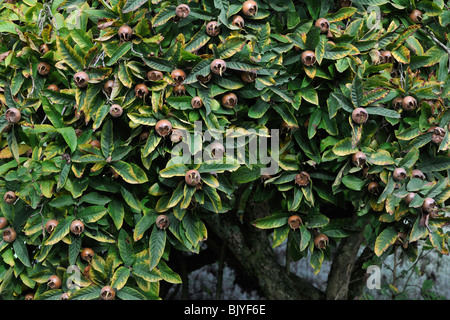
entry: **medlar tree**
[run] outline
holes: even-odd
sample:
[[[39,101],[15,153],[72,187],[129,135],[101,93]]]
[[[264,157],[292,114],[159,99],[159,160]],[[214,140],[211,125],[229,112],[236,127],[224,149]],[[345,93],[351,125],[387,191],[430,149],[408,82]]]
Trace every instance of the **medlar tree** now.
[[[0,153],[1,229],[0,295],[4,299],[164,299],[170,285],[188,282],[189,271],[222,259],[267,299],[348,299],[360,294],[363,283],[357,280],[368,264],[377,264],[396,251],[413,261],[421,250],[434,250],[448,255],[447,200],[450,196],[448,173],[450,168],[449,147],[449,7],[445,1],[384,0],[323,1],[265,0],[252,1],[232,0],[164,1],[129,0],[53,1],[0,1],[0,102]],[[317,275],[325,258],[333,261],[325,293],[288,271],[290,262],[306,258]],[[267,164],[251,143],[265,139],[269,159],[276,160],[276,171],[264,175]],[[272,249],[286,242],[286,264],[280,264]],[[176,161],[181,153],[188,156],[186,161]]]

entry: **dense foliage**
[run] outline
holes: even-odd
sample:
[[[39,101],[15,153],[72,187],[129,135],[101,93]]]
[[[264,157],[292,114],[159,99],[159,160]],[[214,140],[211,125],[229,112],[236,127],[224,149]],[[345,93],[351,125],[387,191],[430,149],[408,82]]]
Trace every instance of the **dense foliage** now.
[[[0,1],[0,132],[0,184],[3,239],[0,245],[0,294],[3,299],[23,299],[30,293],[37,299],[159,299],[160,282],[181,283],[181,278],[173,269],[169,251],[201,252],[201,243],[209,237],[204,218],[210,215],[223,215],[240,204],[234,195],[239,186],[255,190],[255,201],[270,200],[271,214],[252,221],[256,228],[273,230],[273,247],[289,240],[288,252],[293,260],[308,259],[316,273],[337,242],[364,227],[365,243],[382,259],[399,247],[411,261],[417,258],[418,245],[448,254],[447,210],[446,201],[450,196],[448,173],[450,168],[449,103],[450,91],[449,6],[442,0],[371,0],[333,1],[256,0],[257,5],[239,0],[204,0],[184,2],[151,0],[27,1]],[[279,166],[275,174],[261,175],[265,162],[250,163],[251,141],[270,136],[279,142],[279,150],[268,150]],[[180,145],[190,152],[189,163],[178,163],[172,157]],[[241,154],[223,150],[225,137],[248,138],[232,144]],[[329,208],[345,208],[352,221],[332,218]],[[194,123],[199,123],[214,136],[203,140]],[[216,140],[212,160],[203,159],[211,150],[205,147]],[[272,135],[272,129],[280,129],[279,136]],[[204,161],[193,161],[199,153]]]

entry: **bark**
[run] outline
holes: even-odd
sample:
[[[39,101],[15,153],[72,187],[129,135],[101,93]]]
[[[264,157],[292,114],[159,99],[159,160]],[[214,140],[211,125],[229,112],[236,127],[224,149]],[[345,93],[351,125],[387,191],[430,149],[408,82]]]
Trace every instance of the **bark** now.
[[[325,292],[327,300],[344,300],[348,299],[348,291],[352,273],[354,270],[358,252],[364,238],[363,231],[362,231],[340,240],[337,250],[334,255],[330,271],[328,276],[326,292]]]

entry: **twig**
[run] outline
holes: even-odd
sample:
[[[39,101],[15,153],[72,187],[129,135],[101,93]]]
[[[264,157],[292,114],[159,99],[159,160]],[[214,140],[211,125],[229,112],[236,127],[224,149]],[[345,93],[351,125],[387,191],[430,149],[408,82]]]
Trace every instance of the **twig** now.
[[[450,73],[450,48],[448,47],[437,39],[432,30],[427,29],[429,28],[423,28],[425,29],[420,29],[422,30],[438,45],[445,50],[448,54],[449,63],[448,68],[448,73]]]

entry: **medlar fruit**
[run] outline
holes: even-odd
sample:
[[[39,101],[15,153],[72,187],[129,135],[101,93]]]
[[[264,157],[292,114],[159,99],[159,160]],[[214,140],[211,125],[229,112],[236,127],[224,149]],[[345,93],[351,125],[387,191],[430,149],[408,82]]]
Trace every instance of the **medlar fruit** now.
[[[329,242],[329,238],[324,234],[318,234],[314,239],[314,244],[316,248],[321,249],[326,248]]]
[[[238,101],[238,100],[237,96],[233,93],[226,93],[222,98],[222,105],[227,108],[232,108],[236,106]]]
[[[3,232],[3,239],[5,242],[10,243],[14,242],[17,236],[17,235],[16,231],[12,228],[6,228]]]
[[[170,121],[164,119],[158,121],[155,126],[155,129],[158,134],[163,137],[167,136],[171,132],[172,128]]]
[[[90,143],[90,145],[96,148],[99,148],[100,150],[101,146],[101,142],[98,140],[92,140]]]
[[[303,171],[301,172],[295,176],[294,180],[297,185],[302,186],[306,186],[309,184],[310,180],[310,176],[307,172]]]
[[[403,168],[396,168],[393,173],[393,176],[394,180],[399,181],[403,181],[407,176],[406,170]]]
[[[70,227],[70,231],[75,235],[79,235],[83,232],[85,227],[82,221],[80,220],[75,220],[71,223]]]
[[[363,124],[367,122],[369,116],[367,111],[363,108],[360,107],[353,110],[352,115],[352,119],[355,123],[359,124]]]
[[[425,181],[426,177],[421,170],[417,169],[413,169],[411,174],[412,178],[418,178]]]
[[[114,80],[109,80],[103,85],[103,89],[107,95],[111,95],[113,88],[115,83]]]
[[[94,251],[90,248],[84,248],[81,253],[80,255],[82,259],[89,262],[90,261],[91,261],[94,256]]]
[[[221,59],[214,59],[211,64],[210,66],[210,70],[215,74],[222,76],[222,75],[226,70],[226,68],[227,66],[225,61]]]
[[[47,284],[50,288],[51,289],[59,289],[61,286],[61,280],[57,275],[54,275],[50,276],[47,282]]]
[[[380,52],[380,56],[382,63],[386,64],[389,63],[393,63],[393,57],[390,51],[385,50]]]
[[[135,93],[137,97],[142,98],[143,98],[149,94],[149,92],[148,87],[144,84],[139,84],[135,86]]]
[[[50,234],[53,232],[58,225],[59,223],[58,221],[54,219],[50,219],[46,224],[45,226],[45,230]]]
[[[60,296],[59,300],[68,300],[69,298],[69,294],[66,292],[65,292]]]
[[[417,108],[417,102],[415,98],[411,96],[406,96],[408,97],[403,98],[402,103],[402,108],[406,111],[411,111]]]
[[[8,222],[6,218],[4,217],[0,217],[0,229],[3,229],[8,226],[9,223]]]
[[[201,108],[203,106],[203,102],[201,98],[197,96],[191,99],[191,106],[195,109]]]
[[[75,85],[79,88],[84,88],[88,85],[89,77],[87,73],[83,71],[82,71],[75,73],[74,78]]]
[[[184,4],[181,4],[176,8],[175,13],[178,18],[183,19],[187,17],[190,13],[190,7],[188,5]]]
[[[429,197],[427,199],[426,197],[422,205],[422,209],[425,213],[429,213],[437,211],[438,207],[434,199]]]
[[[188,170],[185,176],[185,181],[188,185],[192,186],[196,186],[201,182],[201,178],[200,173],[196,170]]]
[[[364,166],[364,165],[366,162],[367,158],[364,152],[360,151],[359,151],[354,154],[353,154],[352,158],[352,162],[355,166],[360,167]]]
[[[438,144],[442,142],[445,136],[445,129],[440,127],[433,127],[428,130],[428,132],[433,132],[431,140],[435,143]]]
[[[183,70],[179,69],[174,69],[171,74],[171,78],[178,84],[181,84],[186,78],[186,74]]]
[[[232,21],[232,25],[241,29],[243,29],[245,25],[244,19],[239,15],[238,15],[234,16],[234,17]]]
[[[109,113],[112,117],[116,118],[121,116],[123,114],[123,110],[121,106],[117,104],[113,104],[110,108]]]
[[[301,58],[302,63],[306,66],[312,66],[316,61],[315,53],[313,51],[307,50],[302,53]]]
[[[37,70],[40,75],[45,76],[49,74],[50,72],[51,66],[49,64],[45,62],[42,62],[37,65]]]
[[[302,219],[297,215],[293,215],[288,218],[288,224],[290,228],[294,230],[298,228],[299,228],[302,223]]]
[[[413,21],[415,23],[421,23],[423,18],[423,15],[421,11],[416,9],[412,11],[409,16],[412,22]]]
[[[242,12],[247,16],[253,16],[257,13],[258,7],[256,2],[252,0],[248,0],[244,2],[242,8]]]
[[[162,214],[163,215],[159,215],[156,219],[156,225],[159,229],[164,230],[166,230],[170,224],[169,219],[167,216]]]
[[[17,199],[17,196],[14,191],[9,191],[5,193],[3,198],[5,203],[10,204],[14,204]]]
[[[170,137],[171,141],[175,143],[181,141],[183,138],[183,134],[181,130],[175,129],[173,129],[171,134]]]
[[[113,288],[109,286],[106,286],[102,288],[100,292],[100,296],[101,300],[114,300],[116,294],[114,289]]]
[[[160,71],[152,70],[148,72],[147,75],[148,80],[153,81],[158,81],[163,79],[163,73]]]
[[[174,90],[174,95],[177,96],[182,96],[186,94],[186,89],[184,85],[178,85],[174,87],[173,92]]]
[[[5,120],[6,118],[7,122],[12,123],[14,124],[19,122],[21,118],[21,112],[17,109],[13,107],[8,109],[5,114]]]
[[[321,18],[316,21],[315,26],[316,27],[320,28],[322,34],[324,34],[328,32],[329,30],[330,24],[328,20],[324,18]]]
[[[377,195],[379,193],[379,189],[380,187],[378,182],[371,182],[370,184],[369,182],[368,189],[369,193]]]
[[[220,32],[220,28],[217,21],[210,21],[206,26],[206,32],[209,36],[213,37],[218,35]]]
[[[392,102],[392,104],[395,110],[400,110],[398,109],[402,108],[403,100],[404,99],[400,97],[396,97]]]
[[[225,148],[222,143],[221,143],[217,141],[213,141],[209,146],[211,153],[211,157],[214,159],[218,159],[222,158],[225,152]]]
[[[59,87],[58,86],[54,84],[50,84],[47,88],[49,90],[58,92],[59,91]]]
[[[123,25],[119,28],[118,33],[119,37],[121,41],[127,41],[131,40],[132,35],[133,31],[132,28],[127,25]]]
[[[256,77],[256,72],[252,71],[246,71],[241,73],[241,78],[243,82],[248,83],[253,83],[255,81]]]
[[[212,75],[210,72],[209,74],[205,76],[199,75],[196,76],[197,80],[200,82],[204,84],[210,81],[212,77]]]
[[[41,54],[42,55],[43,55],[49,51],[49,48],[47,44],[44,43],[39,46],[39,51]]]
[[[27,293],[25,296],[24,300],[34,300],[34,294],[32,293]]]
[[[352,4],[352,0],[339,0],[340,6],[343,7],[350,7]]]
[[[404,199],[405,203],[408,205],[412,202],[416,194],[414,192],[410,192]]]

